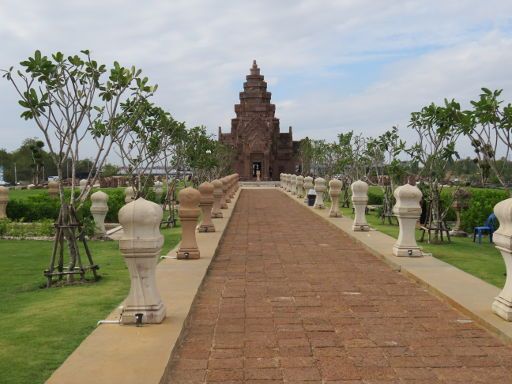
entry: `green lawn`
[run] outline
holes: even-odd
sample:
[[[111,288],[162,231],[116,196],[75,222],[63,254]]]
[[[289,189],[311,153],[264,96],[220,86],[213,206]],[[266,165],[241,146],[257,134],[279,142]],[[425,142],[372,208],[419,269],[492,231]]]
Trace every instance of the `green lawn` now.
[[[501,255],[495,248],[494,245],[489,243],[488,238],[484,237],[481,244],[473,243],[471,236],[467,238],[452,237],[452,243],[431,244],[417,242],[425,252],[432,253],[434,257],[444,261],[477,277],[502,289],[505,282],[505,265]],[[375,212],[371,212],[367,217],[368,223],[374,228],[397,239],[399,230],[398,225],[382,224],[380,218],[377,217]],[[342,208],[343,214],[347,217],[353,217],[351,208]],[[417,238],[419,240],[421,232],[417,229]]]
[[[101,280],[96,283],[59,288],[43,289],[39,288],[46,282],[42,272],[47,266],[52,246],[51,242],[21,240],[0,240],[0,269],[3,273],[0,279],[0,322],[2,329],[0,333],[0,383],[23,383],[30,384],[43,383],[51,374],[95,327],[98,320],[103,319],[121,302],[128,292],[129,286],[129,278],[127,268],[119,251],[117,241],[103,242],[89,242],[95,263],[100,265]],[[165,240],[162,253],[166,253],[178,243],[180,235],[180,228],[162,230]]]

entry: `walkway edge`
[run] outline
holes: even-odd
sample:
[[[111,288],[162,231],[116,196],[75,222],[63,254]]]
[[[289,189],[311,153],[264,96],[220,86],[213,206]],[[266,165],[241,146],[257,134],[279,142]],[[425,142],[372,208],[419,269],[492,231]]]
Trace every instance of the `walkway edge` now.
[[[396,257],[392,253],[392,247],[396,239],[379,231],[361,232],[352,231],[353,220],[345,217],[332,218],[328,216],[328,209],[319,210],[304,204],[299,199],[279,188],[278,189],[304,208],[309,210],[326,221],[333,226],[343,231],[373,254],[388,264],[393,269],[402,273],[447,302],[474,321],[507,343],[512,343],[512,323],[505,321],[493,313],[491,309],[492,302],[499,293],[500,289],[451,265],[433,257],[427,256],[419,258]]]
[[[110,384],[114,383],[133,384],[158,384],[162,379],[175,348],[179,342],[188,318],[189,312],[201,284],[222,240],[226,228],[231,218],[242,189],[240,188],[226,210],[222,210],[225,218],[213,220],[217,232],[209,233],[197,233],[197,241],[202,257],[197,260],[164,259],[157,266],[157,281],[160,294],[167,311],[167,317],[161,324],[138,327],[113,324],[104,324],[97,327],[47,380],[48,384]],[[107,317],[111,320],[118,319],[120,312],[117,308]],[[175,256],[180,244],[168,253],[168,256]]]

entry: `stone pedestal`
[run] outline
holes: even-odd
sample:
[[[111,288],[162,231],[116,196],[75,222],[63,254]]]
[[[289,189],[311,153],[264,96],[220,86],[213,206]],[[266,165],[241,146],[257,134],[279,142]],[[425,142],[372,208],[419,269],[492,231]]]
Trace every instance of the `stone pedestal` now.
[[[49,196],[54,198],[59,196],[59,183],[55,181],[49,181],[48,186],[48,192]]]
[[[213,184],[207,182],[203,182],[198,188],[201,195],[200,200],[200,207],[202,211],[202,221],[199,227],[199,232],[215,232],[215,228],[213,223],[211,219],[211,215],[214,199],[213,194],[214,188]]]
[[[200,212],[199,206],[201,197],[200,192],[193,188],[189,187],[179,191],[179,199],[180,203],[178,213],[182,228],[182,235],[180,247],[177,253],[177,259],[196,259],[200,258],[200,253],[197,245],[195,229]]]
[[[160,205],[163,192],[163,183],[160,181],[156,181],[155,180],[153,189],[155,194],[155,199],[158,204]]]
[[[421,250],[416,243],[415,232],[416,223],[422,213],[420,202],[422,195],[421,191],[415,186],[406,184],[395,189],[394,194],[396,200],[396,204],[393,208],[393,213],[398,219],[400,229],[398,239],[393,248],[393,255],[401,257],[417,257],[422,256]]]
[[[336,179],[331,179],[329,182],[329,194],[331,198],[331,207],[329,213],[329,217],[342,217],[342,215],[339,209],[339,196],[341,192],[342,186],[343,185],[341,181]]]
[[[355,213],[355,216],[352,228],[354,232],[355,231],[369,231],[370,228],[366,220],[366,216],[365,216],[368,199],[368,185],[365,181],[358,180],[351,184],[352,197],[351,197]]]
[[[163,214],[162,207],[152,202],[141,198],[124,205],[119,212],[119,221],[123,228],[123,234],[119,242],[119,246],[129,270],[131,281],[130,291],[125,301],[121,320],[121,324],[132,324],[137,322],[137,316],[142,313],[142,323],[160,323],[165,317],[166,311],[161,299],[156,285],[155,272],[158,259],[164,239],[160,232],[159,227]]]
[[[79,186],[81,194],[87,187],[87,181],[86,179],[82,179],[79,182]]]
[[[507,276],[504,288],[496,298],[492,305],[492,311],[502,318],[508,321],[512,321],[512,198],[504,200],[495,205],[494,212],[499,222],[499,229],[493,233],[493,241],[497,249],[500,251],[505,263]]]
[[[220,180],[222,183],[222,188],[223,194],[221,198],[220,204],[221,204],[220,208],[223,209],[228,209],[228,207],[227,202],[228,204],[227,197],[227,181],[225,177],[220,179]]]
[[[91,199],[92,203],[90,208],[95,224],[95,235],[100,237],[106,235],[106,231],[104,223],[105,218],[108,211],[108,195],[101,191],[97,191],[91,195]]]
[[[304,178],[304,203],[306,203],[307,205],[308,200],[307,196],[307,192],[314,187],[313,180],[313,178],[309,176],[308,176]]]
[[[303,198],[304,196],[304,177],[301,175],[300,175],[296,177],[296,192],[297,198]]]
[[[9,198],[8,195],[9,191],[7,187],[0,186],[0,219],[3,219],[7,218],[6,209],[8,202]]]
[[[295,175],[291,175],[290,178],[291,189],[291,193],[292,195],[296,195],[297,193],[297,176]]]
[[[222,186],[222,182],[219,180],[213,180],[212,183],[214,189],[213,192],[213,203],[212,210],[211,214],[212,218],[222,218],[223,214],[221,210],[221,202],[223,194]]]
[[[326,182],[324,178],[319,177],[314,180],[314,188],[317,195],[315,201],[314,208],[319,209],[324,209],[325,207],[323,199],[323,194],[326,190]]]
[[[133,201],[135,196],[135,191],[133,187],[129,186],[130,187],[126,187],[124,193],[125,191],[125,203],[127,204]]]

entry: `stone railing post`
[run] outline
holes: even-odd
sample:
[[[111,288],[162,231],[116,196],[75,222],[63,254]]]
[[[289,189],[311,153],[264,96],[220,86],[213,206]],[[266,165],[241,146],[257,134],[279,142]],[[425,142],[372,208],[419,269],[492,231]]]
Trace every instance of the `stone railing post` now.
[[[154,186],[153,188],[155,195],[155,199],[159,205],[161,203],[161,199],[163,192],[163,184],[162,182],[157,180],[157,181],[154,182]]]
[[[234,174],[232,175],[230,175],[230,184],[231,182],[230,191],[231,199],[235,199],[234,198],[236,194],[236,175]]]
[[[7,218],[6,209],[8,202],[9,198],[8,195],[9,191],[7,187],[0,186],[0,219],[3,219]]]
[[[297,193],[297,176],[295,175],[291,175],[291,193],[292,195],[296,195]]]
[[[95,235],[100,236],[104,236],[106,233],[105,225],[104,223],[106,215],[108,212],[108,200],[109,196],[105,193],[101,191],[97,191],[90,196],[92,203],[90,209],[92,215],[95,223]]]
[[[329,213],[329,217],[342,217],[342,215],[339,209],[339,196],[341,192],[342,186],[343,185],[341,181],[337,179],[331,179],[329,182],[329,192],[331,199],[331,207]]]
[[[82,180],[81,179],[79,183],[80,185],[80,192],[83,192],[87,186],[87,180],[83,179]]]
[[[50,181],[48,184],[48,193],[50,197],[58,197],[59,193],[59,183],[55,181]]]
[[[79,182],[79,188],[81,193],[86,189],[87,185],[87,180],[85,179],[81,179]]]
[[[280,182],[279,186],[282,190],[284,187],[284,174],[282,173],[280,173]]]
[[[316,196],[315,202],[314,204],[314,208],[319,209],[324,209],[325,207],[323,199],[323,194],[326,190],[326,182],[324,178],[319,177],[314,180],[314,181]]]
[[[131,186],[127,187],[126,187],[124,191],[125,195],[125,199],[124,200],[126,204],[127,204],[133,201],[135,196],[135,191],[133,187]]]
[[[422,256],[421,250],[416,243],[415,232],[416,223],[421,214],[421,210],[420,201],[422,197],[421,191],[415,186],[406,184],[395,189],[394,194],[396,200],[396,204],[393,208],[393,214],[397,217],[399,224],[399,235],[397,241],[393,247],[393,255],[401,257],[415,257]]]
[[[307,195],[309,190],[313,188],[314,186],[313,182],[313,178],[309,176],[308,176],[304,178],[304,203],[306,203],[307,205],[308,200]]]
[[[201,195],[200,200],[200,207],[202,211],[202,221],[199,227],[199,232],[215,232],[215,228],[213,223],[211,219],[211,215],[214,198],[213,196],[214,186],[210,182],[205,182],[198,186],[198,189]]]
[[[221,198],[221,209],[228,209],[228,205],[226,204],[230,201],[227,201],[227,181],[225,177],[224,177],[219,180],[222,182],[222,188],[223,194]]]
[[[178,249],[177,256],[178,259],[200,259],[200,253],[197,244],[195,230],[200,212],[199,206],[201,197],[200,192],[193,188],[189,187],[179,191],[179,208],[178,213],[182,228],[182,236],[179,251]]]
[[[506,268],[506,281],[503,289],[495,299],[492,305],[492,311],[502,318],[508,321],[512,321],[512,198],[504,200],[495,205],[494,212],[499,222],[499,229],[493,233],[493,241],[496,247],[500,252],[504,260]]]
[[[290,176],[289,174],[285,174],[284,176],[285,180],[285,190],[286,192],[290,192],[291,191],[290,182]]]
[[[297,198],[303,198],[304,196],[304,178],[302,175],[298,175],[296,178],[296,192]]]
[[[256,181],[259,182],[261,181],[261,172],[262,171],[258,170],[256,172],[256,177],[257,177]]]
[[[213,201],[212,214],[211,212],[212,218],[222,218],[223,214],[221,210],[221,202],[223,194],[222,187],[222,182],[219,180],[213,180],[212,183],[214,189],[213,192]]]
[[[354,232],[355,231],[369,231],[370,228],[367,222],[366,217],[366,208],[368,200],[368,185],[365,181],[358,180],[351,184],[352,197],[351,197],[355,213],[355,216],[352,228]]]
[[[123,206],[119,212],[119,221],[123,228],[123,234],[119,242],[119,246],[129,270],[131,281],[130,291],[125,301],[120,323],[126,324],[141,323],[160,323],[165,318],[166,312],[157,288],[155,275],[156,267],[164,239],[159,230],[159,226],[163,216],[162,208],[157,204],[140,198]]]

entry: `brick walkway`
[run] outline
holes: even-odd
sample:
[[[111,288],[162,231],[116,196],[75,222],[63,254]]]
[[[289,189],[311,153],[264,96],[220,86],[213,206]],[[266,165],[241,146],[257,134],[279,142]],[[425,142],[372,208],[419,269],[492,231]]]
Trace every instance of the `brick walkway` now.
[[[326,383],[449,383],[512,383],[512,349],[473,323],[462,321],[465,317],[367,252],[342,233],[275,190],[243,190],[217,257],[213,262],[194,305],[184,341],[171,364],[167,381],[172,384],[219,383]]]

